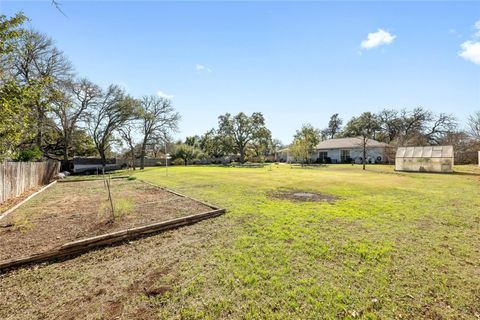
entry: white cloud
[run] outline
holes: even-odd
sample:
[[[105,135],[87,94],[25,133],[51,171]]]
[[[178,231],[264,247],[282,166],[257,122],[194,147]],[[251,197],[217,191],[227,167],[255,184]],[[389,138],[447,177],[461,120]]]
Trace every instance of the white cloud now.
[[[162,91],[158,91],[157,94],[158,96],[163,98],[170,99],[174,98],[174,95],[170,95],[165,93]]]
[[[371,33],[368,34],[367,39],[362,41],[360,46],[364,49],[371,49],[377,47],[381,45],[384,45],[392,43],[396,37],[396,36],[382,29],[378,29],[378,31]]]
[[[461,44],[461,51],[459,52],[459,56],[460,56],[466,60],[470,61],[476,64],[480,65],[480,42],[471,41],[467,41]]]
[[[480,20],[479,20],[474,23],[474,28],[476,31],[473,35],[472,40],[466,41],[461,44],[461,49],[458,55],[468,61],[470,61],[476,64],[480,65],[480,41],[476,40],[473,40],[474,38],[479,37],[480,37]]]
[[[478,37],[480,37],[480,20],[478,20],[474,25],[474,27],[476,30],[475,36]]]
[[[213,71],[208,67],[204,65],[200,64],[196,64],[196,70],[200,72],[204,71],[210,73]]]

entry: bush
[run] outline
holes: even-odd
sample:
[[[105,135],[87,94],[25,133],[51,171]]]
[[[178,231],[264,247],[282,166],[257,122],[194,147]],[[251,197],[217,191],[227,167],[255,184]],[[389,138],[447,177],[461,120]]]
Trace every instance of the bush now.
[[[130,176],[126,179],[131,181],[133,180],[136,180],[136,177],[134,176]]]
[[[164,166],[165,164],[163,162],[159,161],[155,163],[155,166]]]
[[[174,159],[171,163],[171,165],[183,165],[185,164],[183,159],[177,158],[178,159]]]
[[[42,156],[42,151],[36,146],[32,147],[32,148],[20,151],[17,155],[14,160],[19,161],[26,162],[33,161],[37,161],[41,160]]]

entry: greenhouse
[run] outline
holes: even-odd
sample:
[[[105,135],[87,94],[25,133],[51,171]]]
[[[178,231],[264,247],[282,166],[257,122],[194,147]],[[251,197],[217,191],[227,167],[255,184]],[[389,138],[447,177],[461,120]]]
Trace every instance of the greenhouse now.
[[[398,171],[427,172],[432,172],[449,173],[453,172],[454,156],[453,146],[425,146],[421,147],[400,147],[397,149],[395,161],[395,170]]]

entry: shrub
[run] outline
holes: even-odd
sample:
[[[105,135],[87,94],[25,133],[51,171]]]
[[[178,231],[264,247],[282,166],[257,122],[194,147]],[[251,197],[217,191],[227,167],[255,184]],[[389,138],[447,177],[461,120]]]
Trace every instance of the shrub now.
[[[23,150],[22,150],[17,154],[14,160],[19,161],[26,162],[33,161],[37,161],[41,160],[42,156],[42,151],[37,147],[39,146],[35,146],[29,149]]]
[[[179,158],[175,159],[171,162],[171,165],[184,165],[184,160],[183,160]]]

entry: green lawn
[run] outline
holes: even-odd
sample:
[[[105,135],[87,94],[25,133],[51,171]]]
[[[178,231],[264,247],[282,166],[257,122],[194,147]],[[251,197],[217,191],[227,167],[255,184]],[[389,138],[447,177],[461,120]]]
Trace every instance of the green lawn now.
[[[170,167],[166,177],[164,168],[150,168],[134,173],[137,177],[226,208],[226,215],[191,226],[115,247],[110,247],[59,263],[15,271],[0,277],[0,318],[54,317],[119,318],[152,318],[216,319],[221,318],[248,319],[354,319],[480,319],[480,171],[473,167],[459,168],[464,174],[436,174],[396,173],[389,166],[371,166],[364,172],[360,166],[338,165],[315,168],[305,168],[274,165],[266,168],[188,167]],[[278,189],[321,193],[339,197],[335,203],[317,202],[294,202],[268,197]]]

